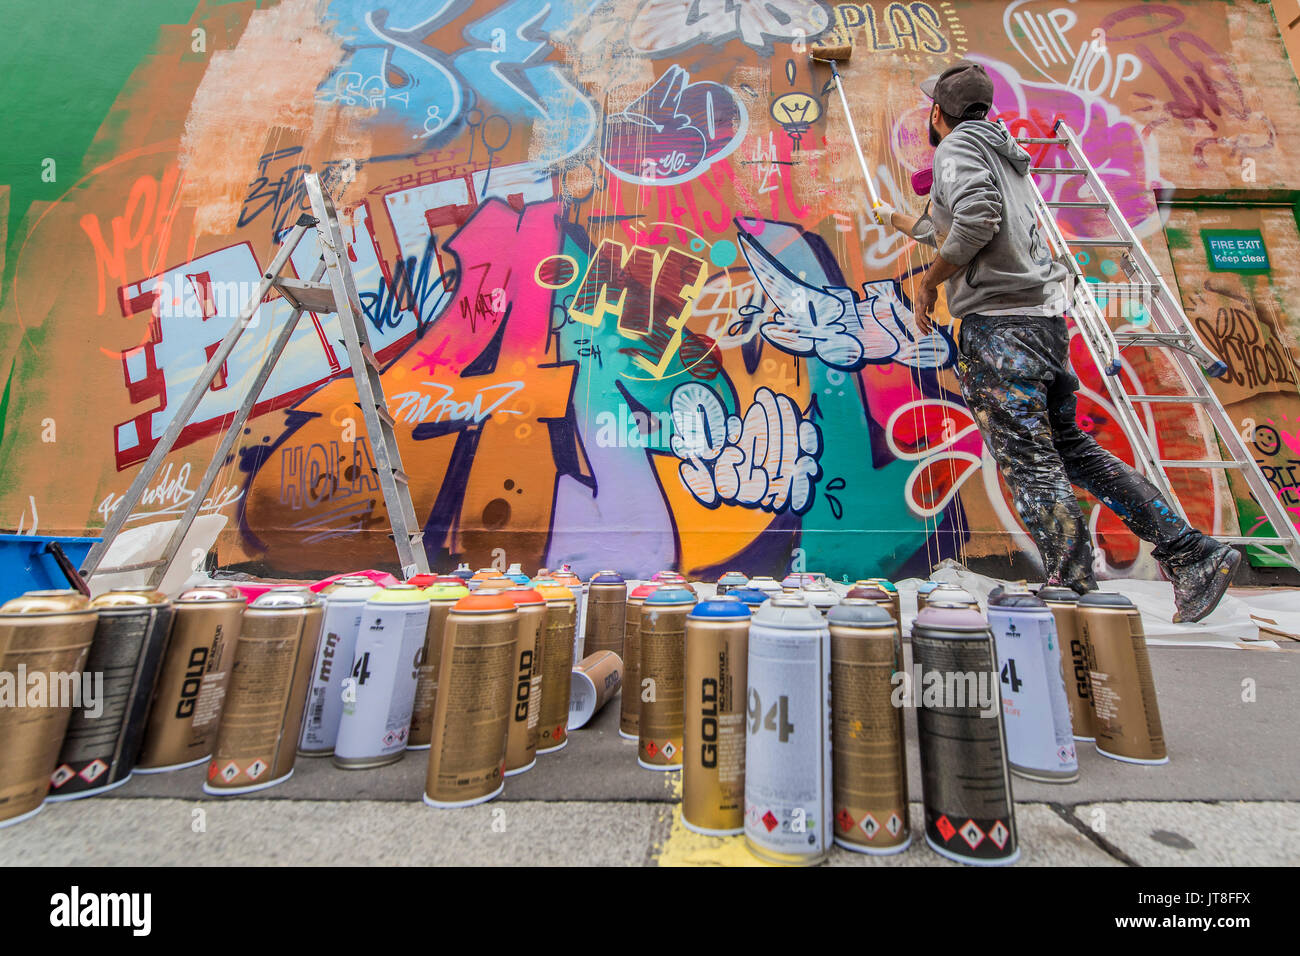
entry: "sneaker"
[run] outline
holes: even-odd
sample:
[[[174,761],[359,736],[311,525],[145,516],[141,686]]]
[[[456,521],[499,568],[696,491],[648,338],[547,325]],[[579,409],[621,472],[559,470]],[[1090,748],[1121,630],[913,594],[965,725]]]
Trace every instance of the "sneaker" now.
[[[1174,588],[1177,609],[1173,619],[1173,623],[1190,623],[1200,621],[1215,609],[1228,588],[1241,561],[1241,554],[1229,545],[1219,545],[1206,557],[1199,561],[1176,570],[1168,569]]]

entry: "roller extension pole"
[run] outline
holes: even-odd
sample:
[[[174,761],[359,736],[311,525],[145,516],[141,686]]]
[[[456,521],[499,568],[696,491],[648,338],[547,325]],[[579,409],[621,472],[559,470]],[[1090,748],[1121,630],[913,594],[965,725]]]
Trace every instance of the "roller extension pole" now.
[[[865,159],[851,114],[838,69],[834,60],[822,60],[829,64],[836,84],[850,131],[853,145],[865,179],[871,202],[871,207],[873,211],[883,205],[876,190]],[[818,60],[814,55],[813,59]]]

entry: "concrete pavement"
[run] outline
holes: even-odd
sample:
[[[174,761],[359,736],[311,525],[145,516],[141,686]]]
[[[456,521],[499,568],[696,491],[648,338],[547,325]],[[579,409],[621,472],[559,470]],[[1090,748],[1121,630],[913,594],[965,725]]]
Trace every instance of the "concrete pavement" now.
[[[299,758],[292,779],[270,790],[235,798],[202,795],[203,766],[172,774],[136,776],[121,788],[96,798],[51,805],[31,820],[0,832],[0,864],[226,865],[230,864],[747,865],[755,863],[740,838],[710,839],[687,832],[680,822],[680,774],[653,773],[635,766],[635,744],[617,736],[617,699],[587,728],[573,732],[565,750],[539,758],[536,768],[511,780],[498,801],[466,810],[436,811],[421,804],[427,756],[411,751],[399,763],[371,771],[339,771],[329,760]],[[1023,865],[1295,865],[1300,862],[1300,760],[1294,738],[1300,652],[1153,647],[1150,653],[1172,762],[1160,768],[1130,765],[1098,756],[1089,744],[1080,745],[1081,780],[1062,787],[1014,779]],[[830,865],[951,865],[926,848],[919,826],[920,804],[912,804],[914,845],[900,856],[878,859],[835,849]],[[913,796],[920,795],[914,712],[908,711],[909,762]]]

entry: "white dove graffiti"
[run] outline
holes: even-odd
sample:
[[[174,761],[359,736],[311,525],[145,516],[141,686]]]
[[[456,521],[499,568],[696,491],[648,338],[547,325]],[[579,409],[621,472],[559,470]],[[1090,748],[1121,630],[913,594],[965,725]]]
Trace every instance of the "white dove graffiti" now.
[[[745,234],[738,233],[739,242],[751,271],[776,310],[759,328],[762,337],[779,349],[797,355],[815,355],[827,365],[845,371],[854,371],[869,363],[877,364],[892,361],[916,368],[940,368],[952,363],[955,351],[950,337],[939,327],[924,337],[916,326],[912,312],[899,300],[893,280],[866,282],[863,286],[864,297],[859,300],[847,286],[818,288],[793,275],[780,262]]]

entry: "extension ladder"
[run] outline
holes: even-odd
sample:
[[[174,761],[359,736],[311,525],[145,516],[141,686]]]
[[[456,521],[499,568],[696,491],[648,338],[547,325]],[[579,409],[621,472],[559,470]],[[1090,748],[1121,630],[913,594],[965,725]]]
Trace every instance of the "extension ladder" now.
[[[1096,363],[1105,372],[1104,379],[1124,433],[1130,441],[1141,470],[1181,513],[1185,513],[1167,475],[1174,468],[1235,470],[1239,472],[1276,536],[1215,536],[1227,544],[1281,547],[1293,566],[1300,568],[1300,535],[1205,377],[1219,377],[1227,372],[1226,364],[1207,348],[1186,318],[1184,310],[1138,239],[1068,125],[1058,119],[1051,137],[1020,137],[1015,140],[1023,146],[1035,145],[1064,148],[1071,165],[1029,167],[1041,227],[1045,230],[1054,256],[1070,270],[1072,315]],[[1202,408],[1228,457],[1191,460],[1161,458],[1156,442],[1143,425],[1136,406],[1159,404],[1189,404]],[[1184,393],[1151,394],[1126,392],[1120,372],[1122,352],[1130,348],[1165,349],[1184,386]],[[1129,281],[1109,283],[1088,282],[1071,247],[1114,249]],[[1091,209],[1103,212],[1113,231],[1112,236],[1064,238],[1053,209]],[[1107,300],[1140,301],[1146,308],[1150,323],[1144,328],[1113,331],[1093,292],[1107,292]],[[1048,201],[1032,176],[1083,176],[1093,199],[1085,201]]]
[[[105,526],[102,540],[91,548],[80,572],[86,580],[97,574],[149,570],[148,586],[157,588],[229,455],[249,415],[304,312],[338,314],[390,523],[404,577],[429,570],[420,527],[411,501],[408,476],[403,469],[394,429],[395,421],[387,409],[377,362],[363,324],[363,311],[349,263],[335,206],[314,174],[307,173],[303,179],[313,214],[302,214],[284,240],[249,301],[206,364]],[[271,290],[277,290],[294,309],[276,336],[186,508],[157,560],[113,567],[99,566],[242,334]],[[312,276],[306,281],[282,275],[297,245],[314,229],[322,255]]]

